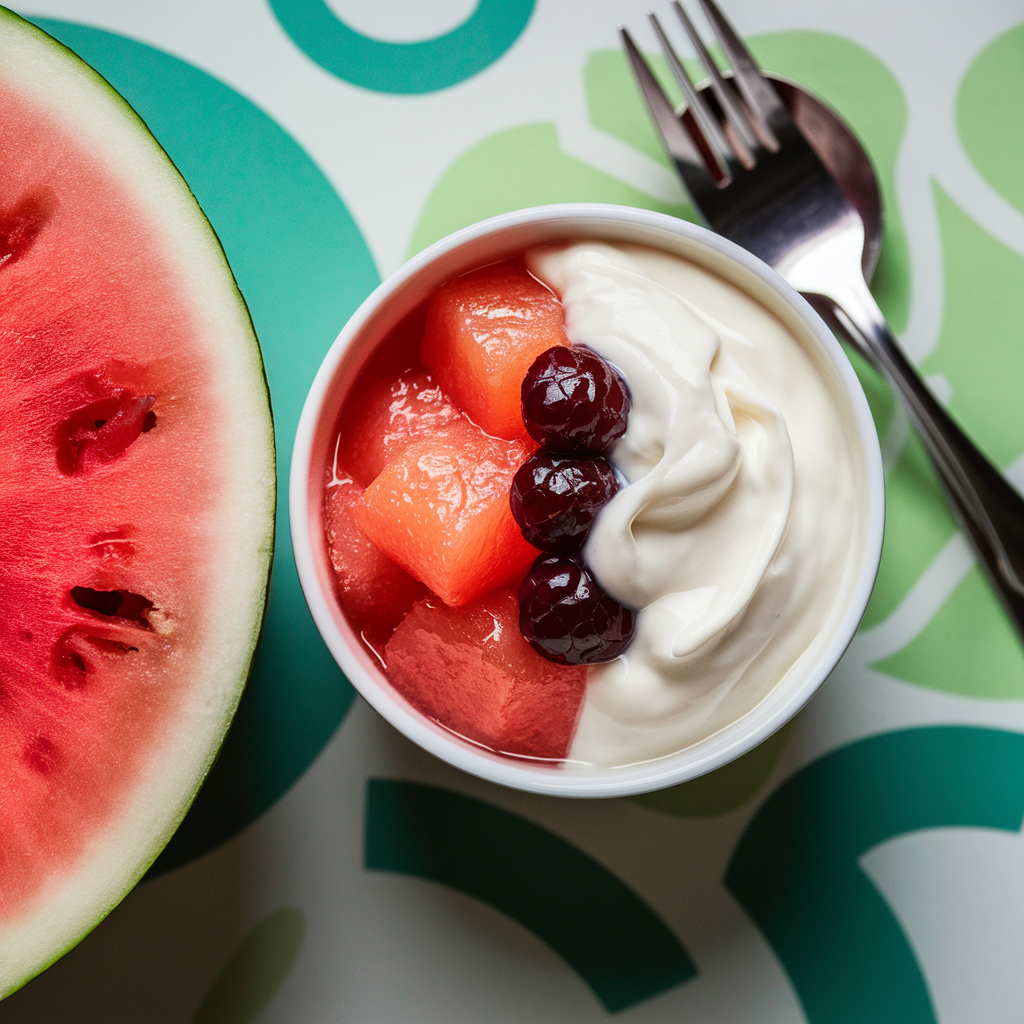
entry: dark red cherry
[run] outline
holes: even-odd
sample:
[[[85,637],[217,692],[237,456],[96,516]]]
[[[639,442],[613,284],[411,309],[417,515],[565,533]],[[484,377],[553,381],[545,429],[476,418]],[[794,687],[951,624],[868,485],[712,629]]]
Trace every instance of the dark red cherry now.
[[[526,374],[521,391],[524,424],[529,434],[552,453],[588,452],[603,453],[625,432],[630,405],[630,396],[624,381],[605,359],[585,346],[575,345],[568,347],[555,346],[539,355]]]
[[[599,511],[617,492],[619,485],[611,466],[603,457],[577,458],[553,456],[543,451],[535,452],[517,471],[510,489],[510,508],[527,542],[546,551],[567,553],[577,550],[582,546]]]
[[[613,660],[625,650],[633,639],[636,627],[635,611],[621,605],[603,590],[584,566],[574,559],[557,555],[542,555],[534,562],[519,590],[520,629],[524,637],[537,652],[549,660],[566,665],[595,664]]]

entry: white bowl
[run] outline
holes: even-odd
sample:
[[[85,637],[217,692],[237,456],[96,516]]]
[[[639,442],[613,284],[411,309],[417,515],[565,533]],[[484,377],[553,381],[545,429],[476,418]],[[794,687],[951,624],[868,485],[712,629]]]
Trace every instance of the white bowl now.
[[[298,425],[291,466],[290,513],[294,555],[302,588],[316,625],[336,661],[359,692],[387,721],[424,749],[456,767],[486,779],[526,791],[576,797],[626,796],[674,785],[702,775],[749,751],[781,727],[804,705],[831,672],[854,635],[870,595],[880,558],[884,518],[884,485],[877,435],[862,389],[842,349],[810,305],[767,265],[724,238],[679,219],[638,209],[598,204],[561,204],[504,214],[458,231],[421,252],[380,285],[357,310],[330,349],[312,385]],[[677,753],[638,765],[582,773],[518,762],[462,740],[417,711],[391,687],[378,664],[349,625],[333,595],[331,570],[324,537],[321,503],[324,472],[332,452],[338,413],[355,377],[382,338],[442,283],[475,267],[507,258],[540,243],[589,238],[637,243],[679,254],[731,281],[778,316],[810,354],[840,404],[845,403],[864,508],[861,520],[863,553],[844,613],[832,618],[832,632],[816,660],[798,677],[787,676],[755,708],[713,735]]]

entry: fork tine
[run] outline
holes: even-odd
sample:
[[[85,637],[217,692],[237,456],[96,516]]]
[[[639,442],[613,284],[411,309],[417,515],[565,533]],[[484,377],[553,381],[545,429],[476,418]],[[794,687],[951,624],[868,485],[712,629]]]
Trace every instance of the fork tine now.
[[[726,160],[734,151],[723,133],[717,120],[704,99],[694,87],[685,69],[664,32],[655,14],[651,11],[648,16],[657,36],[667,62],[683,93],[698,127],[704,138],[705,146],[718,167],[708,167],[713,177],[725,180],[722,187],[732,178]]]
[[[755,165],[751,152],[758,147],[758,140],[731,88],[727,86],[717,66],[678,0],[673,0],[673,6],[688,35],[697,54],[710,78],[711,87],[728,121],[738,136],[739,148],[736,144],[737,140],[729,139],[741,162],[749,169]]]
[[[765,135],[765,142],[772,151],[778,151],[779,146],[778,139],[771,125],[780,121],[788,124],[790,116],[774,88],[765,80],[752,56],[713,0],[700,0],[700,4],[718,39],[734,72],[736,84],[759,128]]]
[[[623,26],[619,30],[628,59],[642,95],[669,156],[673,159],[691,192],[715,187],[706,167],[705,161],[689,133],[675,113],[674,107],[665,94],[633,40],[627,29]]]

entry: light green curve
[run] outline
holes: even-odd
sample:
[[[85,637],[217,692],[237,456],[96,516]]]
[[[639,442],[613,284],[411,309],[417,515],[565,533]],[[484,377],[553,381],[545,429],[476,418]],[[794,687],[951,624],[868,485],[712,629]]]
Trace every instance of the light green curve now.
[[[980,569],[975,565],[924,630],[909,644],[894,655],[874,666],[882,672],[927,688],[979,698],[1024,699],[1024,651],[1003,609]]]
[[[520,208],[563,202],[600,202],[642,207],[693,219],[692,210],[686,206],[662,203],[607,174],[563,152],[559,146],[554,124],[540,123],[510,128],[487,137],[460,156],[443,175],[431,194],[414,232],[409,248],[410,256],[453,231],[482,219]]]
[[[884,438],[892,423],[892,418],[896,408],[896,398],[890,386],[880,374],[848,343],[841,340],[843,348],[852,365],[864,391],[875,426],[880,438]]]
[[[251,1024],[269,1003],[287,977],[302,945],[304,926],[302,913],[294,907],[284,907],[264,918],[249,934],[231,956],[215,980],[192,1020],[192,1024]]]
[[[942,332],[937,347],[923,365],[926,372],[942,372],[953,388],[950,410],[995,461],[1005,466],[1024,450],[1024,409],[1019,397],[1024,366],[1024,259],[988,235],[935,183],[933,190],[943,244],[945,279],[945,303]],[[874,666],[885,673],[930,688],[977,698],[1024,698],[1024,651],[1004,612],[977,567],[960,584],[926,628],[902,650]],[[890,579],[914,580],[953,532],[953,523],[941,502],[933,474],[916,439],[903,456],[917,462],[917,481],[905,473],[891,477],[886,504],[902,503],[895,522],[887,526],[885,558],[902,563],[896,572],[881,575],[871,611],[890,611],[902,588],[885,588]]]
[[[912,587],[958,529],[946,502],[933,465],[916,434],[911,432],[897,462],[886,479],[886,518],[884,543],[878,576],[861,628],[869,628],[887,618],[897,607]]]
[[[969,217],[937,183],[932,186],[942,242],[945,289],[942,330],[936,348],[923,364],[924,373],[943,373],[952,387],[951,412],[993,460],[1005,468],[1024,451],[1024,405],[1019,398],[1024,372],[1024,258],[995,239]],[[1020,653],[1001,610],[979,579],[963,583],[934,622],[905,650],[877,666],[905,680],[947,691],[980,696],[1000,697],[1017,695],[1020,688]],[[879,575],[863,624],[872,626],[889,616],[957,528],[946,507],[936,476],[917,439],[912,436],[887,482],[885,541]],[[968,621],[982,631],[966,645]],[[979,656],[973,660],[967,653],[977,647]]]
[[[963,147],[980,174],[1017,209],[1024,213],[1024,83],[1024,22],[1002,34],[982,51],[971,65],[961,84],[957,100],[957,125]]]
[[[942,372],[951,384],[953,393],[949,408],[971,436],[999,466],[1006,467],[1024,451],[1024,402],[1021,398],[1024,375],[1024,257],[1003,245],[973,221],[936,182],[932,186],[942,239],[945,292],[943,322],[939,342],[922,367],[928,373]]]
[[[631,71],[621,50],[596,50],[589,54],[583,69],[583,76],[589,119],[593,127],[612,135],[667,167],[670,163],[655,132]],[[681,101],[680,92],[662,55],[645,54],[647,61],[666,94],[675,105]],[[699,76],[690,62],[686,62],[693,72]]]

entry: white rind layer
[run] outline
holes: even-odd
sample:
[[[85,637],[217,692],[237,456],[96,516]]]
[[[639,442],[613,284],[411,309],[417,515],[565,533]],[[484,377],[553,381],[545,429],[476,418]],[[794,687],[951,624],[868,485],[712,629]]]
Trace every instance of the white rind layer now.
[[[0,923],[0,995],[9,994],[59,957],[104,918],[139,879],[176,829],[213,762],[242,692],[260,629],[273,546],[275,473],[272,421],[261,357],[249,317],[217,239],[183,179],[138,116],[101,76],[40,30],[0,8],[0,76],[62,120],[138,204],[161,251],[178,254],[173,269],[195,317],[216,400],[225,413],[222,429],[223,487],[210,517],[225,521],[222,539],[214,549],[207,617],[193,684],[159,742],[151,749],[140,778],[117,819],[97,835],[66,875],[52,879],[20,918]]]

